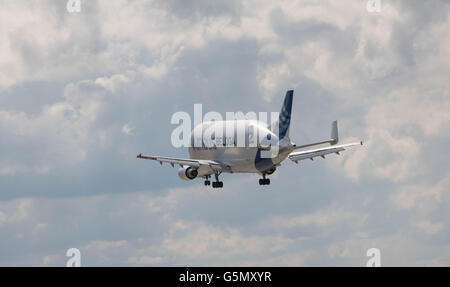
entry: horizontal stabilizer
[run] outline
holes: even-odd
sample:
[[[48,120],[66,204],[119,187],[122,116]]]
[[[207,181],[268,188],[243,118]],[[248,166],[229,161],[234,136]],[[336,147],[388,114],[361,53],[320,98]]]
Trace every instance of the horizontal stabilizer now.
[[[338,146],[334,146],[322,148],[303,151],[299,152],[295,152],[291,153],[288,157],[293,161],[297,163],[298,161],[307,159],[311,159],[311,160],[315,157],[320,157],[318,156],[325,158],[325,155],[335,153],[339,155],[339,152],[344,151],[346,147],[354,146],[363,144],[362,141],[358,142],[340,145]]]

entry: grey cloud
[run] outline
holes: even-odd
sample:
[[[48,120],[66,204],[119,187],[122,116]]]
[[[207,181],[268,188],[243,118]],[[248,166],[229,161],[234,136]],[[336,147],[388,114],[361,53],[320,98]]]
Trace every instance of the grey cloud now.
[[[367,248],[377,247],[382,251],[383,265],[449,265],[448,156],[444,151],[448,144],[446,108],[448,104],[448,42],[444,37],[449,19],[449,5],[435,1],[428,5],[410,1],[390,1],[379,15],[370,14],[352,1],[337,5],[335,0],[312,9],[308,3],[222,2],[218,4],[167,2],[83,2],[83,13],[69,15],[60,4],[51,1],[37,5],[32,14],[39,19],[49,18],[33,27],[25,24],[15,33],[0,36],[18,50],[12,59],[25,68],[0,79],[0,217],[1,265],[64,265],[67,247],[80,247],[84,265],[365,265]],[[138,152],[186,157],[187,151],[171,148],[171,113],[182,110],[192,113],[193,103],[202,103],[205,111],[278,111],[283,94],[287,88],[296,88],[291,136],[298,144],[328,137],[330,121],[336,118],[340,121],[340,136],[344,140],[353,135],[366,141],[366,145],[343,155],[301,164],[283,163],[267,189],[257,186],[257,175],[224,175],[225,187],[222,192],[211,192],[199,182],[183,182],[177,179],[176,169],[135,159]],[[26,33],[35,33],[37,37],[53,31],[39,46]],[[21,2],[7,11],[19,19]],[[134,128],[131,135],[121,131],[125,124]],[[1,71],[9,68],[0,61]],[[38,27],[48,28],[39,35]]]

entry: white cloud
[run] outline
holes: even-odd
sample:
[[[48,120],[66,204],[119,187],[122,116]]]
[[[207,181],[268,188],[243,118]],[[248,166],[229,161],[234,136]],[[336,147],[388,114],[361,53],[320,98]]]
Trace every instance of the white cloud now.
[[[450,213],[448,212],[450,205],[450,174],[447,173],[444,178],[435,184],[431,183],[426,184],[410,185],[399,187],[388,197],[393,206],[402,212],[406,212],[409,218],[409,223],[420,232],[429,235],[433,235],[445,230],[449,219],[450,219]]]
[[[302,1],[267,1],[223,2],[218,10],[203,1],[199,7],[180,2],[116,1],[85,2],[81,13],[71,15],[52,1],[8,2],[0,12],[0,92],[10,99],[17,96],[21,103],[3,102],[0,111],[0,133],[2,144],[0,175],[7,194],[17,198],[0,202],[0,251],[15,260],[1,264],[65,265],[64,249],[79,246],[88,265],[138,265],[365,265],[365,251],[371,247],[381,248],[383,265],[448,265],[450,258],[448,239],[449,205],[447,165],[448,136],[445,132],[449,122],[449,8],[434,2],[426,7],[415,3],[383,2],[382,13],[367,13],[365,4],[357,1],[327,1],[320,4]],[[325,166],[331,167],[338,177],[318,182],[328,172],[319,166],[307,171],[281,167],[273,184],[261,193],[255,178],[226,177],[226,191],[212,193],[195,183],[190,187],[156,190],[155,185],[165,181],[177,187],[160,168],[161,175],[146,168],[140,180],[149,184],[130,187],[125,181],[151,164],[121,161],[118,166],[127,165],[111,174],[108,166],[118,162],[116,154],[124,154],[126,159],[135,160],[133,141],[142,141],[141,128],[149,123],[145,113],[157,114],[159,107],[172,108],[192,104],[193,94],[202,89],[208,90],[204,100],[214,102],[216,97],[208,89],[217,88],[214,82],[228,78],[232,84],[221,92],[230,94],[226,101],[236,101],[234,83],[244,82],[248,87],[260,87],[261,97],[269,103],[279,91],[292,87],[304,94],[297,106],[319,118],[339,116],[342,142],[364,139],[365,145],[345,152],[343,157],[328,157]],[[43,95],[48,90],[33,92],[19,90],[37,83],[47,83],[51,94],[54,86],[65,87],[62,95]],[[236,74],[236,62],[243,62],[241,53],[233,59],[221,57],[229,51],[241,51],[249,65],[248,75]],[[72,187],[77,191],[64,199],[51,197],[41,181],[53,182],[60,195]],[[54,170],[83,174],[78,177],[56,180],[48,174]],[[107,149],[109,161],[105,164],[92,156]],[[41,105],[30,112],[24,103],[41,98]],[[314,100],[332,106],[332,113],[325,115],[326,107],[310,105]],[[35,193],[40,197],[22,198],[24,192]],[[103,185],[111,181],[119,184],[110,190]],[[95,172],[79,169],[98,164]],[[149,103],[154,97],[160,102],[157,108]],[[165,93],[152,93],[155,86],[159,87]],[[28,254],[21,254],[31,246],[37,247]],[[350,184],[340,175],[345,175],[356,183]],[[9,180],[19,178],[24,187]],[[41,247],[50,245],[52,250],[40,251]],[[249,93],[249,102],[259,98]],[[153,138],[159,140],[161,130]],[[175,96],[181,89],[183,97]],[[147,192],[131,193],[138,189]]]
[[[107,241],[103,240],[101,241],[98,240],[90,242],[83,247],[88,250],[91,249],[98,249],[102,250],[103,249],[114,248],[123,247],[128,245],[128,243],[126,240],[112,241]]]
[[[22,198],[15,200],[2,205],[0,211],[0,225],[9,224],[14,224],[23,222],[29,219],[31,210],[34,206],[34,200],[30,198]]]
[[[325,208],[317,210],[312,213],[296,216],[282,217],[278,216],[274,217],[267,222],[267,225],[272,227],[284,229],[285,228],[294,228],[309,227],[324,228],[328,230],[340,228],[344,225],[350,224],[354,227],[363,226],[367,218],[367,214],[356,213],[344,210],[342,207],[334,206],[326,206]]]
[[[32,161],[24,162],[21,155],[14,157],[5,155],[6,160],[2,161],[2,165],[0,169],[2,174],[13,174],[20,172],[36,171],[41,174],[62,163],[76,162],[85,159],[91,141],[96,140],[95,132],[91,131],[92,126],[99,116],[102,106],[102,91],[97,89],[90,81],[83,81],[76,84],[67,84],[64,94],[64,100],[44,107],[38,115],[29,115],[23,112],[0,111],[0,125],[8,137],[15,138],[28,148],[27,153],[33,153]]]
[[[124,124],[122,127],[122,132],[126,134],[127,135],[133,135],[133,132],[134,128],[129,126],[128,124]]]
[[[133,256],[128,259],[127,263],[134,265],[143,265],[147,266],[152,265],[161,264],[165,262],[165,259],[161,257],[141,256]]]

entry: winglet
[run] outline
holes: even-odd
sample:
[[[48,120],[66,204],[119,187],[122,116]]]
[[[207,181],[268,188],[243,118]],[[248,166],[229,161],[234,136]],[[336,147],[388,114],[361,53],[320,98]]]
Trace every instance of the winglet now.
[[[337,120],[332,122],[331,131],[330,140],[330,144],[333,145],[337,144],[339,140],[338,131],[338,127]]]

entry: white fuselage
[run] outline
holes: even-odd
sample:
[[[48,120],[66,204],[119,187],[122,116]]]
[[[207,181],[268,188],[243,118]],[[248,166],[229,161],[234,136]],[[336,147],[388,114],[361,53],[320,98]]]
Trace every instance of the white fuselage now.
[[[239,172],[262,173],[273,168],[286,158],[293,149],[293,145],[288,137],[285,137],[279,142],[277,135],[268,129],[265,123],[252,120],[234,120],[232,121],[224,121],[204,122],[195,127],[191,135],[191,144],[189,148],[189,154],[191,159],[218,161],[228,166],[229,170],[224,170],[224,172]],[[199,176],[206,175],[209,171],[199,169]]]

